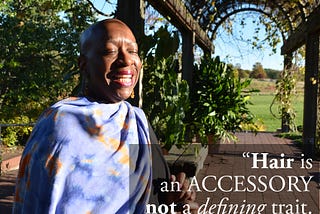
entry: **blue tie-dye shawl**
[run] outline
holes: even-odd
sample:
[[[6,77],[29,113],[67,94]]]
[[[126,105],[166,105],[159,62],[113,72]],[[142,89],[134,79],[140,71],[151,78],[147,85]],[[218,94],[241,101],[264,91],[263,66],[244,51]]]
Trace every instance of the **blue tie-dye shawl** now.
[[[89,101],[85,98],[69,98],[54,105],[43,113],[33,131],[27,144],[22,156],[17,182],[14,208],[13,213],[28,213],[33,214],[60,213],[75,214],[104,213],[108,214],[119,213],[143,213],[149,196],[151,176],[151,158],[148,125],[143,111],[124,101],[116,104],[103,104]]]

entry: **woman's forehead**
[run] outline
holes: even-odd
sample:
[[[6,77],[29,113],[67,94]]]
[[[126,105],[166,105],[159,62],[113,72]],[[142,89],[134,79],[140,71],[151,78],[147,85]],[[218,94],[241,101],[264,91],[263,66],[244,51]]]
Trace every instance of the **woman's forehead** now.
[[[106,45],[111,44],[117,45],[121,44],[133,46],[138,46],[136,42],[130,39],[123,38],[117,37],[119,38],[111,38],[106,40],[105,43]]]
[[[137,46],[135,37],[129,27],[122,22],[118,20],[114,19],[110,20],[106,20],[102,21],[91,27],[90,31],[89,32],[86,37],[85,41],[83,44],[84,51],[92,48],[105,48],[105,47],[107,43],[120,44],[120,43],[128,45],[133,45]]]
[[[126,25],[119,23],[114,22],[110,23],[106,23],[104,26],[104,33],[108,40],[109,39],[113,39],[122,38],[122,37],[127,39],[130,40],[135,41],[135,38],[131,30]]]

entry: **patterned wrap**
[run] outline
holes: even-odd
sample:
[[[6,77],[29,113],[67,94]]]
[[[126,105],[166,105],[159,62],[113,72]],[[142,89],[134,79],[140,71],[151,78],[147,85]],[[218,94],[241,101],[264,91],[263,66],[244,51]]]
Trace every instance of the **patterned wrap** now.
[[[75,214],[104,213],[108,214],[117,213],[143,213],[149,197],[151,181],[151,152],[147,120],[142,110],[132,106],[125,101],[114,104],[103,104],[89,101],[85,98],[68,98],[57,103],[43,113],[33,131],[22,155],[17,181],[13,213],[26,213],[35,214],[58,213]]]

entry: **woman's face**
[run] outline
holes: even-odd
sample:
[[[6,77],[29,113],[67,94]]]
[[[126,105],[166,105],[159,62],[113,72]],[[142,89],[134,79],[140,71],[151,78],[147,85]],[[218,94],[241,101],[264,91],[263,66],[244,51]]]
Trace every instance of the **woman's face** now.
[[[138,47],[134,36],[129,28],[121,22],[116,20],[117,21],[108,21],[100,23],[96,30],[93,31],[94,34],[88,43],[85,55],[80,57],[80,67],[87,79],[87,95],[95,100],[110,103],[118,102],[129,98],[138,80],[138,78],[141,68],[141,61],[138,52]]]

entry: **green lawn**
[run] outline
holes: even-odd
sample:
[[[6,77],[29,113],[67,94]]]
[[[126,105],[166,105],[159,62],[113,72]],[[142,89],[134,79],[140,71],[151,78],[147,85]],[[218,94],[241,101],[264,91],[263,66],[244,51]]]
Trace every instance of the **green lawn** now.
[[[274,94],[258,94],[251,96],[251,101],[254,105],[249,105],[249,108],[252,113],[256,115],[257,119],[258,122],[263,124],[263,127],[261,131],[275,131],[280,128],[281,128],[281,120],[280,118],[276,118],[271,114],[270,110],[270,106],[274,98]],[[302,125],[303,117],[303,95],[298,95],[293,101],[296,114],[296,118],[295,122],[297,126]],[[272,107],[272,111],[276,114],[277,114],[277,106],[275,105]]]

